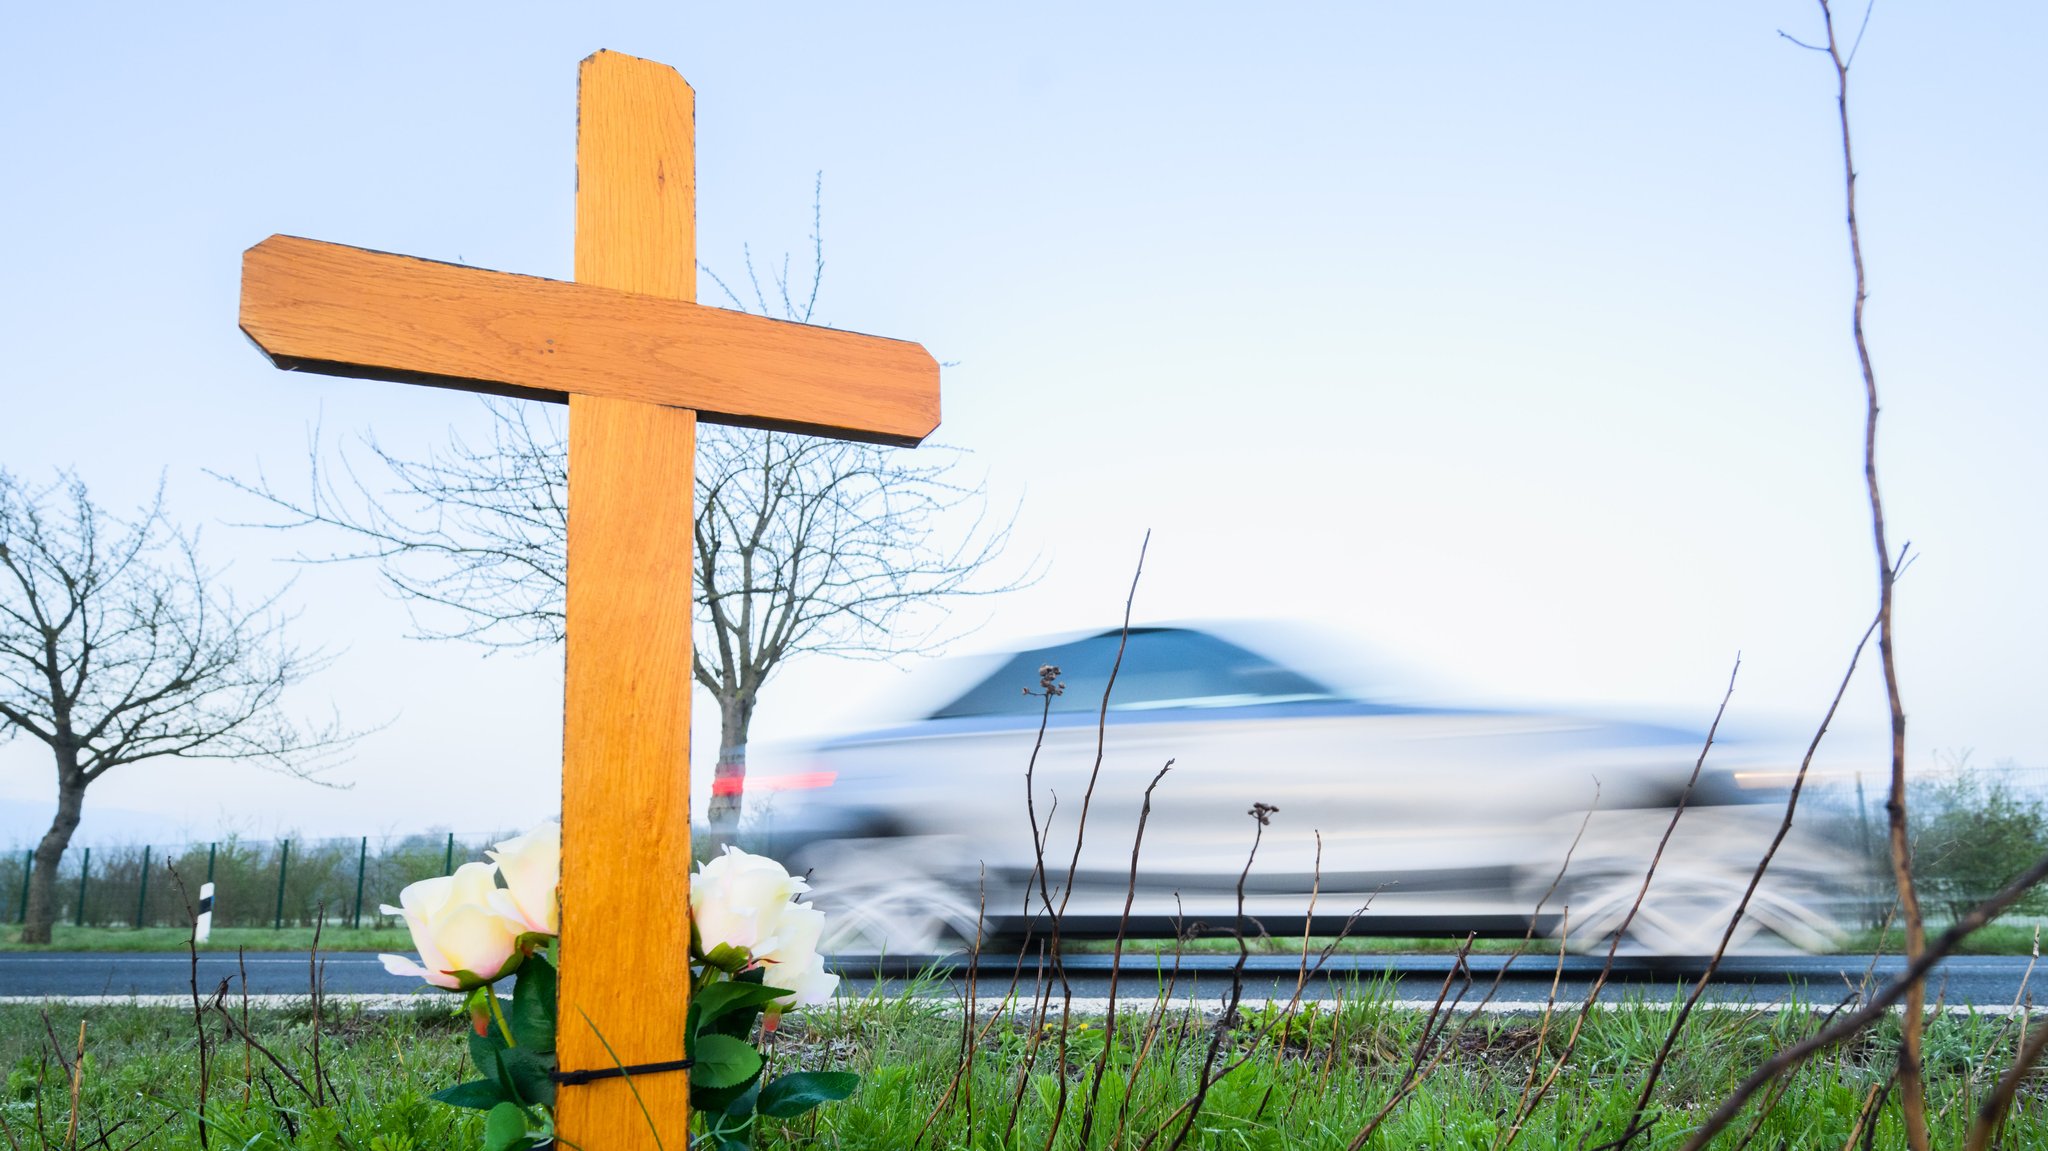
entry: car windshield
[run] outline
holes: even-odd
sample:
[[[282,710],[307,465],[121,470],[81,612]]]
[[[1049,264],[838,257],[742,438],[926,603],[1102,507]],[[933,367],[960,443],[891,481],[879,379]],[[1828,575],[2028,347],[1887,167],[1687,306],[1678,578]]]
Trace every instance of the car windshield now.
[[[1336,698],[1326,686],[1212,635],[1181,629],[1132,629],[1116,678],[1110,710],[1218,707]],[[1002,664],[997,671],[931,716],[936,718],[1039,713],[1045,705],[1038,695],[1041,665],[1057,665],[1066,692],[1052,700],[1052,712],[1096,711],[1116,660],[1122,633],[1111,632],[1055,646],[1019,653]]]

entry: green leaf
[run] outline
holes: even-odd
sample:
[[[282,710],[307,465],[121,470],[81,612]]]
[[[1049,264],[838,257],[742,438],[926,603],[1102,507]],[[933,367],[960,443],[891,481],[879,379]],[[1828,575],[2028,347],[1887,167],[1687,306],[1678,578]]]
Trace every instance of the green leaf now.
[[[757,1069],[739,1084],[728,1087],[716,1088],[706,1087],[693,1081],[689,1093],[691,1107],[696,1114],[707,1116],[736,1115],[750,1120],[761,1071]]]
[[[453,1106],[481,1110],[489,1110],[501,1102],[507,1102],[508,1098],[499,1083],[492,1079],[480,1079],[452,1086],[433,1093],[428,1097]]]
[[[705,1023],[714,1022],[731,1013],[751,1007],[756,1008],[792,993],[786,989],[767,987],[757,983],[734,981],[720,981],[698,992],[693,1002],[701,1021]]]
[[[860,1076],[852,1072],[832,1071],[810,1071],[785,1074],[766,1083],[761,1089],[758,1105],[759,1113],[778,1119],[789,1119],[800,1115],[824,1102],[842,1100],[851,1095],[858,1085]]]
[[[701,1032],[745,1039],[750,1037],[762,1007],[776,998],[790,994],[789,990],[765,987],[764,970],[756,968],[711,985],[692,1000],[692,1011],[700,1017],[691,1035]]]
[[[690,1071],[692,1087],[717,1088],[738,1087],[761,1070],[763,1060],[759,1052],[750,1044],[741,1039],[725,1035],[700,1035]]]
[[[552,1053],[542,1053],[522,1046],[502,1051],[499,1057],[505,1072],[517,1090],[517,1101],[529,1104],[554,1105],[555,1085],[550,1074],[556,1064]]]
[[[743,1151],[749,1147],[755,1120],[755,1104],[758,1093],[758,1077],[741,1092],[724,1091],[717,1094],[735,1096],[722,1110],[715,1108],[700,1108],[698,1114],[703,1118],[705,1133],[720,1151],[730,1148],[737,1148]]]
[[[538,1052],[553,1052],[555,1045],[557,988],[557,976],[554,968],[542,955],[534,954],[521,967],[514,986],[509,1023],[520,1047]]]
[[[752,1123],[761,1087],[758,1072],[742,1091],[726,1105],[722,1125],[728,1129],[741,1130]]]
[[[524,1142],[527,1131],[527,1117],[524,1111],[514,1103],[507,1102],[499,1104],[491,1109],[485,1121],[484,1151],[508,1151]]]
[[[752,958],[750,950],[727,943],[722,943],[704,955],[704,963],[729,974],[739,972]]]
[[[500,1055],[505,1049],[503,1038],[492,1024],[483,1034],[471,1033],[468,1038],[470,1057],[478,1073],[497,1084],[506,1100],[518,1101],[518,1091],[501,1063]]]
[[[555,1064],[553,1053],[536,1051],[523,1047],[508,1047],[494,1025],[482,1035],[470,1034],[469,1041],[471,1058],[480,1074],[496,1083],[502,1099],[525,1105],[553,1105],[554,1087],[550,1074]]]

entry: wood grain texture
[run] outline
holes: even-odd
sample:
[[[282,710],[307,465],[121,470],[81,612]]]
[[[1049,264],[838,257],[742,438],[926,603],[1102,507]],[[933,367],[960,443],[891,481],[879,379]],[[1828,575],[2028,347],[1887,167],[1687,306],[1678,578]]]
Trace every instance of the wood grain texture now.
[[[683,1056],[689,985],[689,711],[691,687],[694,413],[635,400],[578,394],[570,397],[564,750],[560,1061],[567,1070],[670,1060]],[[583,62],[580,82],[576,267],[578,278],[606,288],[688,301],[694,296],[693,93],[672,68],[601,52]],[[620,1079],[562,1088],[556,1118],[562,1143],[595,1151],[685,1146],[688,1140],[688,1075],[671,1072],[636,1079],[638,1096]]]
[[[569,422],[570,462],[562,826],[563,833],[560,1060],[566,1070],[611,1066],[593,1024],[624,1064],[681,1058],[689,981],[688,871],[691,865],[688,779],[691,672],[691,553],[694,417],[688,410],[573,396]],[[587,1148],[653,1148],[646,1120],[623,1081],[609,1080],[560,1090],[558,1127],[568,1143]],[[668,1147],[685,1145],[688,1075],[669,1073],[639,1078],[638,1090]]]
[[[659,245],[638,245],[590,283],[572,283],[454,265],[287,236],[272,236],[244,253],[241,328],[281,368],[427,384],[549,400],[579,394],[690,408],[708,421],[778,428],[901,445],[917,444],[939,421],[938,366],[917,343],[777,321],[687,302],[693,287],[649,253]],[[672,241],[673,199],[690,188],[670,167],[633,173],[655,189],[645,197],[659,238]],[[583,207],[596,176],[587,156],[579,168],[578,224],[604,236],[622,231],[627,209]],[[594,267],[579,239],[578,280]],[[686,241],[673,266],[695,271]],[[594,130],[586,107],[582,135]]]
[[[584,60],[580,68],[574,275],[576,282],[682,301],[695,301],[697,274],[695,237],[694,92],[680,74],[666,64],[602,50]]]

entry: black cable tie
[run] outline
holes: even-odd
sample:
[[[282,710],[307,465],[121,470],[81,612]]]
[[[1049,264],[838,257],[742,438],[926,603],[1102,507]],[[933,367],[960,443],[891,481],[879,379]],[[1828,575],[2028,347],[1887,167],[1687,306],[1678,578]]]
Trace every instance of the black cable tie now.
[[[636,1065],[616,1066],[592,1070],[568,1071],[557,1070],[550,1073],[551,1081],[561,1085],[582,1085],[598,1080],[689,1069],[694,1064],[690,1058]]]

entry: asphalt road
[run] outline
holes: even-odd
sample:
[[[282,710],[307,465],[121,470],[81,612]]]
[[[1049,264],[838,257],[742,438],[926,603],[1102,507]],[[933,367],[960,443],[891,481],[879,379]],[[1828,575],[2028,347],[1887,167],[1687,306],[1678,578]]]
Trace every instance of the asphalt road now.
[[[0,952],[0,998],[188,996],[194,976],[189,956],[174,953]],[[1717,974],[1708,994],[1718,1001],[1832,1006],[1851,993],[1872,966],[1868,956],[1795,956],[1729,959]],[[1451,956],[1335,956],[1304,990],[1305,998],[1327,998],[1358,985],[1391,978],[1396,999],[1434,1002],[1454,962]],[[1955,957],[1936,967],[1928,996],[1954,1007],[2007,1008],[2020,999],[2031,961],[2023,957]],[[196,976],[201,993],[209,996],[224,980],[238,997],[246,970],[247,991],[255,995],[306,995],[312,984],[308,953],[252,953],[239,963],[234,954],[202,953]],[[1667,1001],[1705,968],[1699,962],[1619,959],[1602,999]],[[373,954],[340,952],[320,956],[323,991],[328,994],[405,994],[420,991],[418,982],[387,975]],[[1229,991],[1234,955],[1185,956],[1172,994],[1214,1000]],[[1558,960],[1528,956],[1515,962],[1493,999],[1508,1004],[1540,1003],[1549,995]],[[1246,1000],[1285,999],[1294,993],[1300,960],[1286,956],[1252,956],[1245,972]],[[1127,957],[1119,977],[1119,1001],[1148,1001],[1160,991],[1172,962],[1171,957]],[[1064,964],[1074,997],[1083,1002],[1107,998],[1112,964],[1108,955],[1076,955]],[[872,963],[839,965],[848,991],[902,990],[907,975],[921,964],[894,962],[878,973]],[[984,960],[978,975],[977,996],[984,1001],[1000,997],[1014,977],[1026,995],[1037,984],[1037,967]],[[1567,957],[1556,993],[1559,1002],[1580,1002],[1603,966],[1601,958]],[[1453,978],[1450,993],[1472,1003],[1484,996],[1507,957],[1475,954],[1469,961],[1472,984]],[[946,984],[931,987],[932,992],[952,998],[962,993],[965,972],[956,961]],[[1874,968],[1879,986],[1902,969],[1903,960],[1888,956]]]

